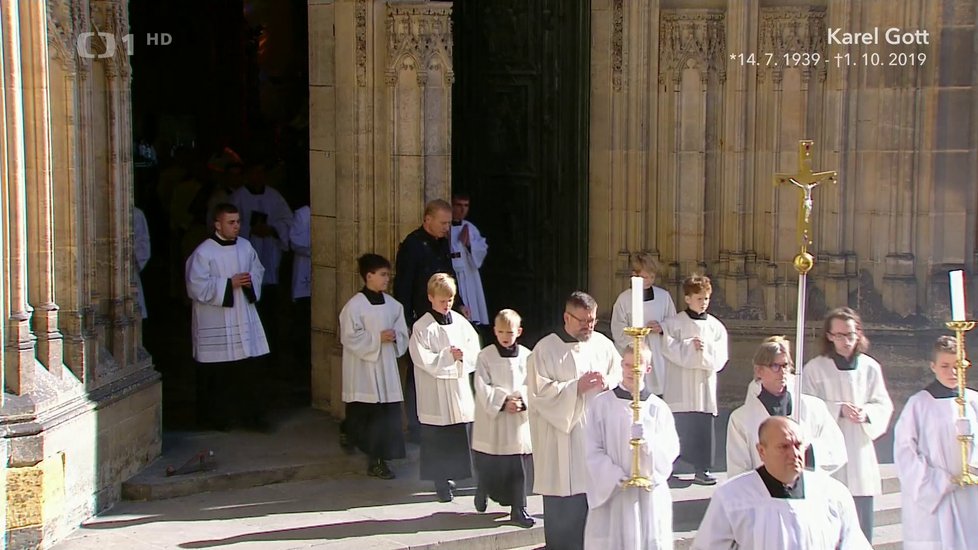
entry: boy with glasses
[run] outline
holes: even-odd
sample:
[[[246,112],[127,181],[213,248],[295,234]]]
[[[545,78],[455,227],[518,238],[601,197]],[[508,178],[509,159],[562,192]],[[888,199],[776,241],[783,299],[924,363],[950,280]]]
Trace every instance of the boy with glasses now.
[[[849,463],[832,474],[849,488],[854,498],[861,527],[868,540],[872,542],[873,520],[873,496],[882,492],[880,471],[874,441],[886,432],[894,407],[887,391],[879,363],[865,353],[870,345],[862,330],[860,316],[850,308],[844,307],[831,310],[825,318],[821,354],[804,365],[802,391],[823,399],[832,415],[837,421],[845,439]]]
[[[716,393],[717,373],[723,369],[728,359],[728,340],[726,328],[718,319],[707,313],[712,292],[711,279],[702,275],[693,275],[684,280],[683,287],[686,310],[662,321],[663,337],[663,353],[667,362],[663,398],[673,411],[681,444],[681,459],[693,465],[695,472],[693,482],[702,485],[715,485],[717,481],[710,471],[715,453],[715,418],[718,414]]]
[[[793,369],[788,340],[781,336],[767,338],[758,348],[753,357],[754,380],[749,386],[747,399],[743,405],[732,412],[728,422],[726,456],[728,478],[761,467],[761,461],[756,448],[758,428],[765,419],[774,416],[792,416],[795,407],[799,407],[799,423],[808,446],[805,458],[805,467],[830,474],[842,466],[846,461],[845,441],[837,424],[821,400],[810,395],[800,395],[800,404],[790,390],[789,377]]]

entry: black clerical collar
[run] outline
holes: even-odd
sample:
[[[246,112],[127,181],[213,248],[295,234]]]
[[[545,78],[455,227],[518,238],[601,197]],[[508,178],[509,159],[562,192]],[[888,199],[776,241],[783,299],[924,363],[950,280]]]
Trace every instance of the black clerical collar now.
[[[957,389],[952,389],[947,387],[935,379],[931,384],[924,389],[935,399],[941,399],[954,398],[958,396],[958,392]]]
[[[232,246],[236,244],[236,239],[226,240],[220,237],[216,232],[209,237],[222,246]]]
[[[847,359],[838,354],[835,350],[832,350],[830,355],[837,369],[841,371],[848,371],[856,369],[859,352],[855,351],[850,359]]]
[[[699,320],[707,320],[708,312],[699,313],[695,312],[688,308],[685,311],[688,316],[692,319]]]
[[[367,299],[371,305],[382,305],[386,302],[384,296],[382,292],[378,292],[371,290],[364,286],[360,291]]]
[[[452,323],[451,311],[445,315],[432,309],[428,311],[439,325],[448,325]]]
[[[509,358],[517,357],[519,352],[519,345],[516,343],[509,347],[505,347],[496,342],[493,343],[499,353],[500,357]]]
[[[452,226],[460,226],[462,225],[462,221],[460,220],[452,220]]]
[[[650,288],[645,288],[643,294],[643,301],[646,301],[645,302],[654,300],[654,288],[652,287],[648,287]]]
[[[772,498],[787,499],[801,499],[805,498],[804,483],[804,476],[800,475],[793,486],[787,486],[773,476],[767,470],[763,465],[756,470],[760,476]]]
[[[762,386],[760,392],[757,397],[766,409],[769,415],[774,416],[788,416],[792,414],[792,400],[791,395],[786,389],[777,395],[770,392]]]
[[[571,335],[562,327],[556,330],[555,332],[562,341],[566,343],[580,343],[579,339]]]
[[[634,395],[620,385],[615,387],[613,391],[618,398],[631,401]],[[643,388],[640,392],[639,397],[640,401],[646,401],[651,394],[651,391],[647,388]]]

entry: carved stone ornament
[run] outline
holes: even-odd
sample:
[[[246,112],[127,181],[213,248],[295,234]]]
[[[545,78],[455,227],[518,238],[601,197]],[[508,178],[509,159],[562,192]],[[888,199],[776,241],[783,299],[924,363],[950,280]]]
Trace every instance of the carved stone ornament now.
[[[667,74],[671,75],[673,82],[678,83],[685,68],[699,67],[701,71],[701,77],[705,82],[711,73],[717,74],[720,83],[726,79],[725,15],[723,11],[715,10],[691,10],[663,10],[661,15],[660,34],[660,82]]]
[[[623,74],[625,63],[625,57],[623,31],[624,22],[623,3],[624,0],[613,0],[613,7],[612,48],[612,78],[613,88],[615,92],[619,92],[623,89],[624,83],[624,78]]]
[[[394,86],[397,82],[397,68],[406,57],[414,58],[417,62],[419,86],[427,81],[428,68],[441,68],[444,72],[446,86],[450,86],[454,80],[454,74],[452,68],[452,37],[451,4],[388,5],[386,22],[388,43],[387,85]]]
[[[357,85],[361,87],[366,86],[367,42],[367,29],[366,0],[356,0],[355,9],[356,59],[356,77]]]
[[[786,7],[773,7],[760,9],[759,50],[758,57],[773,54],[775,62],[787,54],[819,54],[823,60],[827,54],[826,43],[827,32],[825,18],[826,13],[824,8]],[[779,82],[784,69],[782,60],[777,66],[767,67],[765,62],[757,65],[757,79],[762,82],[770,71],[775,82]],[[825,79],[827,63],[820,63],[815,70],[820,81]],[[803,79],[807,82],[814,67],[800,65],[797,67],[803,71]]]
[[[79,33],[90,27],[87,9],[83,0],[48,0],[46,5],[48,44],[50,49],[65,71],[70,75],[75,75],[79,69],[86,70],[90,64],[90,60],[86,58],[80,58],[77,54],[77,38]]]
[[[127,81],[131,76],[131,67],[127,50],[125,38],[129,30],[127,4],[124,0],[90,0],[90,27],[92,32],[111,33],[115,38],[115,52],[111,57],[100,59],[104,64],[106,75],[110,78],[121,78]]]

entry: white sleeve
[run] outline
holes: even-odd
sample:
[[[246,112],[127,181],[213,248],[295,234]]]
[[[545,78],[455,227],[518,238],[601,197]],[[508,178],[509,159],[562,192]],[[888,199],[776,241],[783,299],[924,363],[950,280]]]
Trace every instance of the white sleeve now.
[[[726,451],[727,474],[728,479],[752,469],[752,455],[749,446],[750,439],[743,425],[741,418],[744,412],[741,407],[732,412],[728,420]]]
[[[429,339],[428,331],[416,326],[411,335],[409,349],[414,366],[424,371],[436,379],[458,379],[461,375],[461,371],[454,358],[449,347],[442,349],[432,349]]]
[[[722,495],[714,494],[710,501],[691,548],[693,550],[733,550],[739,548],[735,538],[732,525],[722,501]]]
[[[476,403],[487,413],[490,418],[495,419],[504,405],[509,394],[505,389],[493,384],[492,373],[488,363],[488,353],[484,351],[479,354],[477,361],[474,380],[474,388]]]
[[[295,211],[292,223],[289,229],[289,238],[291,249],[297,254],[303,256],[311,256],[311,231],[309,215],[309,209],[301,208]]]
[[[627,473],[612,460],[607,451],[608,436],[605,421],[605,413],[608,409],[598,402],[593,409],[585,429],[585,456],[588,475],[587,493],[588,507],[596,508],[606,503],[615,495],[622,490],[621,484],[622,480],[628,477]]]
[[[487,255],[488,249],[487,240],[481,234],[474,224],[468,223],[469,233],[469,241],[470,243],[469,250],[471,254],[472,260],[475,265],[476,269],[480,269]]]
[[[871,440],[875,440],[882,436],[888,429],[890,420],[894,409],[893,404],[885,386],[885,382],[878,364],[873,360],[872,368],[868,370],[867,391],[868,395],[862,411],[867,415],[867,420],[860,425]]]
[[[584,412],[584,398],[577,394],[578,379],[563,382],[556,380],[550,372],[545,358],[541,356],[540,352],[535,351],[528,357],[527,368],[527,379],[529,406],[545,421],[564,433],[569,433],[582,417]]]
[[[901,489],[906,498],[917,503],[925,509],[934,514],[943,501],[957,486],[952,480],[952,474],[933,465],[929,457],[922,454],[920,440],[926,435],[922,433],[926,419],[922,413],[924,408],[918,397],[911,397],[896,423],[894,434],[894,458]]]
[[[830,414],[823,401],[813,399],[804,404],[808,407],[807,414],[811,415],[817,428],[816,433],[811,434],[816,468],[827,474],[831,474],[847,463],[847,455],[845,439],[837,422]]]
[[[343,347],[343,352],[352,354],[362,361],[375,362],[379,359],[381,348],[380,334],[374,334],[367,330],[363,322],[361,309],[351,300],[342,309],[339,317],[340,331],[340,340]]]
[[[205,255],[195,252],[188,259],[186,263],[186,285],[189,298],[195,301],[215,306],[222,306],[227,287],[230,283],[229,277],[211,276],[209,260]]]
[[[616,301],[613,307],[610,325],[612,337],[619,352],[623,353],[626,347],[630,344],[632,339],[624,334],[624,329],[628,326],[629,320],[629,313],[626,309],[626,304],[628,301],[624,295],[620,295]]]

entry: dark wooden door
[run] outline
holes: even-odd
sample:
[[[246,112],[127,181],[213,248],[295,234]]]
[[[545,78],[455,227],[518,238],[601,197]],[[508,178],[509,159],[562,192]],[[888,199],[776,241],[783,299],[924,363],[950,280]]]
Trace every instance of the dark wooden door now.
[[[524,317],[524,343],[530,345],[558,325],[565,298],[571,291],[587,287],[587,218],[589,46],[589,0],[455,0],[454,9],[453,168],[453,191],[469,193],[472,204],[470,218],[489,240],[489,254],[481,271],[491,316],[504,307],[514,308]]]

